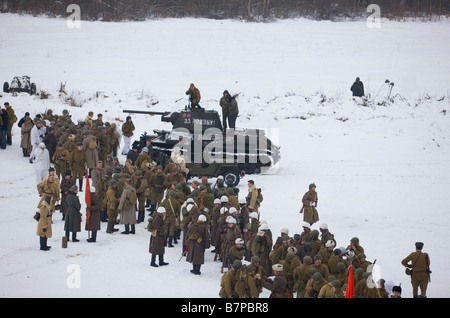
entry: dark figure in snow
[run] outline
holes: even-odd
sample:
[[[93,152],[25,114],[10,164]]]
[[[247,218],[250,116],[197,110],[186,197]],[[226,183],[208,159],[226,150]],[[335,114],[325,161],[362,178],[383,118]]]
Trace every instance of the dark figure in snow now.
[[[364,87],[363,82],[361,82],[359,77],[357,77],[355,81],[351,87],[351,91],[353,92],[353,96],[356,97],[360,97],[364,96]]]

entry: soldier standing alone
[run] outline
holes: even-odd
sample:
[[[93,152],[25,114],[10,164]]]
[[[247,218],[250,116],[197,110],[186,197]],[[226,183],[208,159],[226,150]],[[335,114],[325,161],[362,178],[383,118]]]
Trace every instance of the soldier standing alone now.
[[[303,206],[300,212],[304,214],[304,218],[303,221],[308,223],[312,225],[312,224],[317,222],[319,219],[318,213],[316,209],[318,200],[318,196],[316,190],[315,192],[316,187],[317,186],[313,183],[309,185],[309,191],[305,193],[302,199]]]
[[[406,267],[411,269],[410,273],[411,277],[411,282],[413,289],[413,297],[418,297],[418,292],[419,286],[421,291],[421,296],[426,296],[426,292],[429,279],[429,274],[432,272],[429,270],[430,260],[428,253],[422,253],[423,245],[425,245],[421,242],[415,242],[416,251],[412,253],[402,260],[402,265]]]

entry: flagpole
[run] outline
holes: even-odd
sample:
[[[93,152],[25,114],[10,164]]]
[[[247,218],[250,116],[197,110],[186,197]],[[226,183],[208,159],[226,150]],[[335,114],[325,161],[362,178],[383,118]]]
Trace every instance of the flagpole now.
[[[88,230],[88,239],[90,239],[90,208],[91,204],[90,191],[90,186],[89,181],[88,170],[86,167],[85,171],[86,179],[85,196],[85,200],[87,208],[86,213],[86,219]]]

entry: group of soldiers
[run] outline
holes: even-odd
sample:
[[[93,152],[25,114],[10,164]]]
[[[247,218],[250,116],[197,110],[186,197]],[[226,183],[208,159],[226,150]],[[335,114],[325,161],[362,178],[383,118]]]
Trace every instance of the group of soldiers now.
[[[358,238],[352,238],[346,248],[337,246],[335,238],[323,222],[317,231],[311,227],[318,221],[316,184],[311,184],[302,201],[305,221],[301,233],[290,236],[288,229],[282,229],[280,234],[275,240],[267,222],[260,218],[260,209],[263,199],[261,189],[257,188],[253,180],[248,181],[248,192],[241,204],[239,189],[219,176],[214,185],[205,177],[187,184],[185,169],[171,157],[166,158],[165,166],[156,163],[152,158],[151,140],[137,153],[136,148],[129,151],[134,157],[128,156],[123,164],[112,154],[113,148],[103,149],[101,137],[109,132],[99,119],[90,123],[88,117],[84,125],[79,122],[62,143],[63,130],[58,132],[59,140],[53,156],[54,167],[50,168],[48,176],[38,185],[40,216],[37,233],[41,240],[41,249],[48,251],[47,238],[51,237],[51,217],[59,207],[65,221],[66,239],[72,231],[72,241],[77,243],[76,232],[81,231],[80,206],[77,195],[82,189],[84,172],[89,171],[91,194],[90,216],[85,229],[92,233],[89,242],[94,242],[101,222],[107,222],[106,233],[112,234],[117,231],[116,224],[125,225],[122,234],[135,234],[135,224],[145,222],[145,214],[149,213],[147,229],[151,233],[149,250],[152,267],[168,265],[164,260],[165,249],[181,242],[181,257],[192,264],[191,274],[200,275],[200,270],[205,261],[205,251],[210,248],[216,262],[220,262],[221,277],[219,296],[226,298],[258,298],[264,288],[269,289],[271,297],[323,298],[340,298],[344,297],[351,267],[353,275],[355,297],[380,298],[389,297],[384,279],[373,282],[372,272],[373,264],[367,258]],[[423,279],[418,279],[417,259],[422,259],[418,252],[402,262],[406,267],[416,266],[414,286],[427,289]],[[94,167],[88,169],[86,152],[91,138],[96,140],[97,159]],[[391,297],[400,297],[401,286],[393,286]],[[59,128],[73,129],[71,125],[67,127],[62,123]],[[80,141],[73,147],[77,137]],[[427,254],[427,264],[429,269],[429,258]],[[407,265],[412,259],[414,265]],[[79,188],[74,184],[79,180]],[[100,128],[98,133],[95,126]]]

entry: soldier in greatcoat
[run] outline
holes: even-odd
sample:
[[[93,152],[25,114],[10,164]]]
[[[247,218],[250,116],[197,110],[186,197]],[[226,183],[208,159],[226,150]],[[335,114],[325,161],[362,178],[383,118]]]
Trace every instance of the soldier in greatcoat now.
[[[20,146],[22,149],[24,158],[25,157],[30,157],[33,148],[31,142],[31,131],[34,126],[32,122],[31,117],[27,116],[24,122],[21,126],[21,141]]]
[[[316,208],[317,206],[318,200],[318,196],[316,190],[316,185],[314,184],[310,184],[309,187],[309,191],[305,193],[302,199],[303,206],[300,212],[301,213],[303,213],[303,221],[311,224],[316,223],[319,219],[318,213]]]
[[[124,189],[122,193],[118,208],[120,215],[120,224],[124,224],[126,230],[120,233],[125,234],[135,234],[135,224],[137,223],[136,216],[136,212],[135,205],[131,203],[129,199],[131,192],[136,191],[132,185],[132,179],[127,179],[124,183]]]
[[[156,215],[154,216],[153,223],[153,228],[151,232],[149,251],[152,254],[150,266],[155,267],[161,266],[168,265],[168,262],[164,262],[165,246],[166,239],[167,229],[164,223],[164,220],[166,212],[164,207],[159,207],[156,211]],[[160,263],[156,264],[156,256],[160,257],[159,258],[159,262]]]
[[[81,211],[80,213],[81,206],[78,195],[78,190],[77,186],[73,185],[70,189],[70,191],[66,199],[67,210],[65,220],[64,231],[65,229],[66,236],[69,240],[69,232],[72,232],[72,242],[80,242],[77,238],[77,232],[81,232]]]
[[[275,275],[274,279],[272,279],[265,277],[262,282],[263,287],[271,291],[271,297],[276,298],[287,298],[286,279],[282,273],[283,271],[283,265],[279,264],[276,264],[272,266],[272,270],[274,277]]]
[[[163,175],[163,170],[162,166],[158,165],[156,168],[156,172],[152,175],[151,175],[149,184],[150,188],[151,205],[150,209],[150,213],[153,213],[156,209],[156,207],[160,204],[164,197],[164,192],[166,188],[165,183],[165,179],[166,177],[164,173]]]
[[[69,165],[70,169],[72,172],[74,180],[78,180],[79,185],[78,186],[78,190],[82,192],[83,182],[83,177],[84,177],[87,160],[87,156],[85,151],[83,149],[83,145],[81,142],[77,143],[77,149],[70,153],[69,160]]]
[[[70,189],[74,184],[75,186],[75,181],[72,177],[72,174],[70,170],[66,170],[64,177],[61,182],[60,186],[61,194],[61,206],[60,211],[62,214],[62,220],[65,220],[65,216],[67,211],[66,199],[70,191]]]
[[[48,251],[51,247],[47,245],[47,239],[52,237],[52,219],[51,217],[52,213],[50,209],[52,198],[51,196],[45,196],[44,201],[40,204],[40,208],[39,212],[40,216],[37,227],[37,234],[40,238],[40,250]]]
[[[205,249],[210,248],[210,239],[209,232],[206,226],[206,215],[201,215],[197,218],[197,222],[191,224],[188,229],[187,235],[188,249],[188,254],[185,260],[193,264],[193,268],[190,272],[196,275],[201,275],[200,268],[203,263],[204,265]]]
[[[99,195],[94,186],[90,186],[90,192],[91,204],[89,210],[89,216],[90,217],[86,216],[85,230],[91,232],[91,236],[86,240],[91,243],[96,241],[97,235],[97,231],[99,231],[101,226],[100,215],[100,211],[101,205]]]
[[[110,234],[119,230],[114,228],[115,223],[118,215],[118,205],[120,201],[120,195],[119,197],[117,186],[118,182],[114,179],[110,180],[110,184],[106,193],[106,204],[108,220],[106,232]]]

